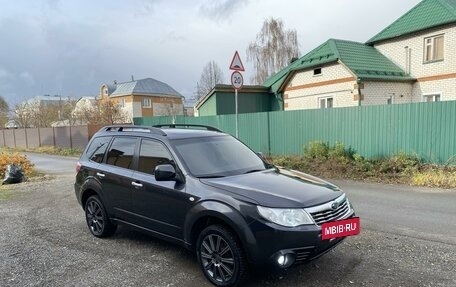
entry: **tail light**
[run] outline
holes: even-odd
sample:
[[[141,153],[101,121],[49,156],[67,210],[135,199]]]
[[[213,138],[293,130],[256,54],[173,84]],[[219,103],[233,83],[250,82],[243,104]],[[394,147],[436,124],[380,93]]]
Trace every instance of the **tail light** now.
[[[78,161],[76,165],[76,172],[78,173],[80,171],[81,167],[82,166],[80,162]]]

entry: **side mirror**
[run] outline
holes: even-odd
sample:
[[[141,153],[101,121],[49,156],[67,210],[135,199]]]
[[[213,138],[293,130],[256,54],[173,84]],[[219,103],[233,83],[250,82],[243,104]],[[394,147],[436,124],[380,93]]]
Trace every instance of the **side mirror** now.
[[[154,171],[155,179],[158,181],[169,181],[176,180],[176,173],[175,169],[172,165],[168,164],[165,164],[156,166]]]

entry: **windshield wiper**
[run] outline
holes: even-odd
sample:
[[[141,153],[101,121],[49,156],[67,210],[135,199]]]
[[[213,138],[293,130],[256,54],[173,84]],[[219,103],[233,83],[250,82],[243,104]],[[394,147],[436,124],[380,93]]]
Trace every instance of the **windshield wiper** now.
[[[251,169],[253,170],[249,170],[245,172],[243,173],[245,174],[252,173],[266,170],[264,169]]]
[[[211,175],[209,176],[200,176],[197,178],[202,179],[217,178],[222,178],[226,176],[220,175]]]

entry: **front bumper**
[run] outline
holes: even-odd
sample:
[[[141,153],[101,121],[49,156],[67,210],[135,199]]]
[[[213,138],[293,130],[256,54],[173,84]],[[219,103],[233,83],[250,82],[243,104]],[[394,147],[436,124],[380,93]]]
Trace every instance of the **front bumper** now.
[[[321,240],[321,227],[316,225],[307,225],[290,228],[271,223],[260,219],[252,222],[249,226],[256,241],[248,243],[248,249],[251,260],[254,265],[259,265],[272,264],[278,266],[277,260],[278,256],[288,254],[293,263],[285,266],[279,266],[285,268],[291,265],[305,263],[319,257],[329,251],[343,241],[344,237],[328,240]],[[346,218],[354,217],[354,211],[346,217]]]

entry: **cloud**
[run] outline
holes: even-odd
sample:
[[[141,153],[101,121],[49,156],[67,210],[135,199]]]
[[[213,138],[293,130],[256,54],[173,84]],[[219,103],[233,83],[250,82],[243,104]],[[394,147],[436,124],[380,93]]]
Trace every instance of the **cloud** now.
[[[150,15],[154,13],[156,8],[156,4],[160,1],[158,0],[143,0],[139,6],[136,10],[134,14],[135,16],[140,17],[145,17]]]
[[[19,78],[24,81],[25,81],[25,83],[31,86],[35,85],[35,79],[33,75],[30,73],[25,71],[19,74]]]
[[[217,22],[225,21],[230,20],[235,13],[236,12],[248,3],[248,0],[214,0],[200,6],[199,10],[199,14],[204,17],[211,19]]]

